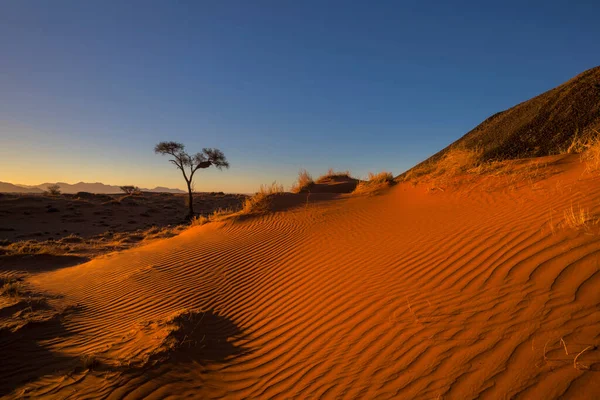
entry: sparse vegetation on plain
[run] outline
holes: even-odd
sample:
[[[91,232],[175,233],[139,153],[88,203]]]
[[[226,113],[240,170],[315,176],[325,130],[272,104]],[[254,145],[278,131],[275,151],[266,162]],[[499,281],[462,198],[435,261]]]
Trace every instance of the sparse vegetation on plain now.
[[[137,195],[141,194],[141,191],[139,187],[131,185],[127,185],[125,186],[120,186],[120,190],[124,192],[125,194],[130,195]]]

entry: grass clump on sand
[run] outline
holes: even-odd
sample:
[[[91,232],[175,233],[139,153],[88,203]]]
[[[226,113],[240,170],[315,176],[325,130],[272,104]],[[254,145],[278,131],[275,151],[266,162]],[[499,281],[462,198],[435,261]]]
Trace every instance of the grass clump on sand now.
[[[474,149],[456,148],[447,152],[439,162],[437,163],[434,175],[437,176],[445,175],[451,177],[464,173],[479,166],[482,162],[483,150],[479,148]]]
[[[404,182],[411,182],[415,183],[434,180],[438,183],[461,174],[468,173],[481,174],[487,169],[483,167],[483,150],[480,148],[473,149],[459,148],[453,148],[448,151],[437,161],[429,161],[406,172],[400,179]]]
[[[581,154],[582,161],[586,162],[586,171],[591,172],[600,171],[600,135],[597,135],[589,140],[586,147],[585,151]]]
[[[394,184],[394,178],[391,172],[384,171],[377,174],[369,173],[368,180],[364,181],[360,181],[353,192],[354,194],[358,194],[373,193],[391,186]]]
[[[210,222],[217,221],[223,218],[234,214],[233,210],[229,208],[225,209],[219,209],[215,210],[212,214],[208,215],[203,215],[195,216],[190,222],[191,227],[197,226],[201,226]]]
[[[305,169],[301,169],[298,173],[298,177],[296,182],[292,185],[291,192],[294,193],[299,193],[307,191],[312,187],[315,183],[310,173]]]
[[[594,135],[589,135],[585,138],[577,135],[575,135],[570,145],[560,153],[564,154],[580,154],[581,161],[586,163],[586,172],[594,172],[600,170],[600,133],[596,131]]]
[[[351,172],[347,170],[345,171],[336,171],[332,168],[330,168],[327,173],[323,175],[317,179],[316,183],[322,183],[329,180],[342,179],[352,179],[350,173]]]
[[[564,211],[564,223],[566,227],[579,229],[586,226],[589,224],[596,223],[592,217],[588,209],[580,207],[576,210],[572,205],[570,208]]]
[[[270,185],[261,185],[260,190],[252,196],[247,198],[244,203],[240,214],[247,214],[267,212],[272,196],[279,194],[284,192],[283,185],[274,182]]]
[[[12,279],[6,279],[1,289],[0,290],[0,294],[4,296],[11,297],[18,297],[22,294],[23,290],[23,286],[19,281]]]

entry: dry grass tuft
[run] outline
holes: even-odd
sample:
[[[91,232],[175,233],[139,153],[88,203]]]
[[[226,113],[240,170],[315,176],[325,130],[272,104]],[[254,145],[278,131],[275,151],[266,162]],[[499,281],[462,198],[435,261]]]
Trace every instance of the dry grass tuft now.
[[[197,226],[201,226],[209,222],[210,222],[210,218],[205,216],[194,216],[190,222],[190,226],[193,227]]]
[[[267,211],[270,204],[271,197],[274,195],[279,194],[284,192],[283,185],[274,182],[270,185],[261,185],[260,190],[254,195],[246,199],[243,205],[241,213],[242,214],[262,213]]]
[[[434,187],[457,175],[466,173],[479,174],[485,173],[498,168],[498,164],[483,164],[483,151],[480,147],[475,149],[455,148],[445,153],[443,157],[437,162],[429,162],[418,167],[410,170],[402,177],[402,181],[415,183],[426,181],[434,181]]]
[[[586,172],[594,172],[600,170],[600,133],[595,131],[595,134],[584,137],[577,135],[575,135],[570,145],[560,153],[565,154],[581,154],[581,161],[586,163]]]
[[[308,190],[314,185],[314,181],[310,173],[305,169],[301,169],[298,173],[298,177],[296,182],[292,185],[291,192],[294,193],[300,193]]]
[[[23,287],[20,281],[7,279],[3,285],[0,292],[1,295],[9,297],[18,297],[22,294],[23,290]]]
[[[335,179],[341,179],[345,178],[347,179],[351,179],[350,171],[349,170],[343,171],[336,171],[332,168],[330,168],[326,174],[321,176],[317,179],[316,183],[322,183],[328,180]]]
[[[588,143],[586,150],[582,153],[581,158],[586,164],[586,172],[594,172],[600,170],[600,135],[593,137]]]
[[[368,180],[364,181],[360,181],[353,192],[354,194],[358,194],[373,193],[378,191],[389,187],[394,184],[394,178],[391,172],[384,171],[377,174],[369,173]]]
[[[455,148],[447,152],[437,164],[434,174],[436,176],[444,175],[449,176],[455,176],[466,172],[479,166],[482,162],[483,150],[480,148],[473,149]]]
[[[572,205],[570,208],[564,211],[564,224],[566,227],[578,229],[586,226],[592,223],[596,223],[590,214],[588,209],[585,209],[580,207],[576,211]]]

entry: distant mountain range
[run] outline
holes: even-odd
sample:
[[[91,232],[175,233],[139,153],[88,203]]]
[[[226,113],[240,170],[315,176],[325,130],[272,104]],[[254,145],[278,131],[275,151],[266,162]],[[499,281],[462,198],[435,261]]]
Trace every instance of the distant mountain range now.
[[[0,182],[0,192],[9,193],[43,193],[49,185],[58,184],[62,193],[70,193],[85,192],[103,194],[108,194],[121,193],[120,187],[115,185],[108,185],[101,183],[89,183],[81,182],[74,184],[69,184],[64,182],[50,183],[44,183],[36,186],[15,184],[4,182]],[[142,188],[141,190],[146,192],[165,193],[186,193],[179,189],[174,189],[163,187],[156,187],[152,189],[146,189]]]

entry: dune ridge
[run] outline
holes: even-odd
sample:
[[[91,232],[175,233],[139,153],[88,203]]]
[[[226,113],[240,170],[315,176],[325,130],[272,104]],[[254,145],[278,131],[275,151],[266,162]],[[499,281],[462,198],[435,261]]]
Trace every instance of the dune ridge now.
[[[29,288],[49,296],[48,304],[65,310],[59,318],[40,323],[26,362],[18,360],[0,368],[4,377],[9,372],[11,387],[3,385],[1,394],[14,399],[24,394],[54,398],[161,398],[176,395],[204,398],[420,398],[424,399],[513,398],[576,398],[600,396],[600,352],[597,347],[600,333],[600,243],[599,226],[592,223],[584,229],[563,228],[558,222],[569,207],[585,207],[596,217],[600,212],[600,177],[585,172],[577,157],[562,156],[558,172],[533,185],[480,190],[481,181],[442,192],[428,192],[421,186],[401,183],[380,196],[344,197],[240,220],[213,223],[191,229],[178,236],[76,266],[35,275],[26,282]],[[39,353],[54,361],[54,371],[32,371],[31,362]],[[93,368],[81,363],[93,359]]]

